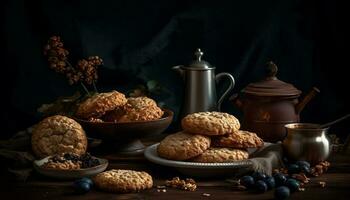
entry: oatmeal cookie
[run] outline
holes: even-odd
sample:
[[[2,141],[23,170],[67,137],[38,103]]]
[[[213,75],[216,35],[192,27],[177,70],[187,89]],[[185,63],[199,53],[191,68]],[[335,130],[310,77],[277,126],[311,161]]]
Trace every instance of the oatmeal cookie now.
[[[114,169],[112,170],[106,171],[101,173],[97,175],[93,178],[95,185],[102,190],[104,190],[110,192],[124,193],[135,192],[142,190],[151,188],[153,186],[153,182],[152,178],[149,174],[145,172],[141,172],[130,170],[118,170]]]
[[[239,130],[232,133],[223,136],[219,136],[214,138],[212,138],[212,145],[218,147],[224,147],[239,148],[243,149],[244,148],[253,148],[262,147],[264,144],[263,140],[254,133],[252,132]]]
[[[211,141],[209,137],[201,135],[198,135],[188,134],[184,132],[179,132],[168,136],[160,142],[159,146],[157,148],[158,155],[161,157],[172,160],[186,160],[197,156],[202,153],[207,149],[209,148],[210,144]]]
[[[244,151],[244,150],[228,148],[210,148],[207,150],[202,154],[192,159],[191,160],[191,161],[196,162],[210,163],[219,162],[229,162],[241,160],[246,159],[248,159],[249,155],[248,152]]]
[[[112,91],[110,92],[97,94],[87,99],[79,105],[78,110],[77,108],[76,116],[83,119],[95,118],[99,118],[104,115],[107,111],[111,111],[120,106],[122,106],[126,104],[127,100],[124,94],[121,93],[116,91]]]
[[[59,154],[64,153],[74,153],[80,155],[84,154],[87,149],[87,138],[83,129],[79,123],[74,120],[64,116],[57,115],[48,117],[43,120],[36,125],[33,130],[31,140],[33,151],[37,157],[43,158],[47,156]]]
[[[158,107],[155,101],[147,97],[137,97],[135,98],[128,98],[127,104],[124,107],[124,115],[121,116],[118,121],[120,122],[139,121],[148,121],[152,120],[159,119],[163,116],[164,112]]]
[[[183,118],[181,124],[182,122],[182,128],[187,132],[196,134],[207,135],[224,135],[228,133],[231,133],[238,130],[240,128],[240,124],[237,118],[232,115],[226,113],[218,112],[200,112],[196,113],[190,114]]]

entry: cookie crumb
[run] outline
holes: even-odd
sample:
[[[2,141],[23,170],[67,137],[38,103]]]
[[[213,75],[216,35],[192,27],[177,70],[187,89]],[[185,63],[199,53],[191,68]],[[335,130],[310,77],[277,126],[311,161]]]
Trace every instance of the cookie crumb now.
[[[164,185],[157,185],[157,187],[156,185],[157,189],[165,189],[167,187]]]
[[[211,196],[211,194],[207,193],[203,193],[202,196],[206,196],[207,197]]]
[[[323,189],[326,185],[326,182],[322,181],[320,181],[319,184]]]
[[[166,180],[166,186],[174,188],[176,188],[188,191],[195,191],[197,187],[196,183],[193,179],[189,178],[184,179],[186,180],[182,180],[178,177],[175,177],[171,180]]]

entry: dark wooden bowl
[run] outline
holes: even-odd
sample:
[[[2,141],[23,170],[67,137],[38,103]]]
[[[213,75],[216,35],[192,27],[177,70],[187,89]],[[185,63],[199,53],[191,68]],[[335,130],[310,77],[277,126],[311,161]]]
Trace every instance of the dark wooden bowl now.
[[[80,119],[76,119],[83,127],[89,136],[100,139],[114,140],[142,138],[148,136],[158,134],[162,132],[169,126],[172,121],[173,117],[173,112],[167,109],[163,109],[164,115],[160,119],[149,121],[124,122],[92,122],[85,120]]]
[[[80,123],[86,132],[88,136],[93,138],[102,139],[106,143],[114,143],[117,148],[118,146],[118,152],[141,151],[144,147],[139,139],[159,134],[165,131],[168,127],[172,121],[174,113],[170,110],[163,108],[164,114],[160,119],[148,121],[124,122],[91,122],[86,120],[78,119],[75,120]]]

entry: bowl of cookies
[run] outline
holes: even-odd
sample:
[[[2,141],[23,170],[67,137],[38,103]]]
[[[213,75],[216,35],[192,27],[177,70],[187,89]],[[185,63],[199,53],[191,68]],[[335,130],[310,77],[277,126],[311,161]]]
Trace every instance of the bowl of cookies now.
[[[106,143],[112,143],[118,153],[135,154],[143,153],[144,147],[139,139],[162,133],[162,132],[166,130],[172,121],[174,113],[170,110],[158,107],[157,103],[153,99],[146,97],[132,97],[126,98],[124,94],[116,91],[110,91],[112,92],[100,93],[95,95],[82,102],[78,107],[75,119],[81,124],[88,135],[94,138],[102,139]]]
[[[192,176],[205,177],[224,175],[228,173],[233,174],[237,173],[241,170],[247,168],[252,167],[253,163],[249,158],[256,150],[264,145],[263,140],[254,133],[246,131],[240,130],[240,124],[237,118],[230,114],[219,112],[200,112],[191,114],[183,118],[181,122],[183,130],[179,132],[169,135],[160,142],[148,147],[145,151],[145,158],[152,162],[161,165],[175,168],[184,174]]]

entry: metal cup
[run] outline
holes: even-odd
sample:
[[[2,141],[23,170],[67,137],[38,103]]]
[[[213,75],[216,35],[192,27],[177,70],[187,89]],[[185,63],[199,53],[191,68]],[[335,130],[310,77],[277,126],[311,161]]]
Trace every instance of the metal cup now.
[[[320,128],[320,124],[300,123],[293,123],[285,125],[287,132],[287,136],[283,141],[283,145],[284,151],[289,159],[293,161],[302,160],[308,161],[312,166],[320,162],[326,160],[330,153],[330,143],[326,135],[328,131],[328,128]]]

